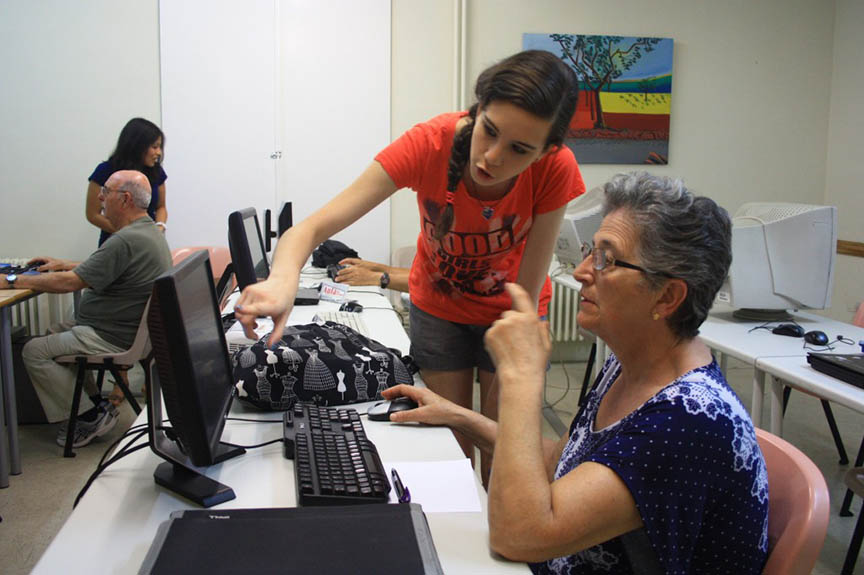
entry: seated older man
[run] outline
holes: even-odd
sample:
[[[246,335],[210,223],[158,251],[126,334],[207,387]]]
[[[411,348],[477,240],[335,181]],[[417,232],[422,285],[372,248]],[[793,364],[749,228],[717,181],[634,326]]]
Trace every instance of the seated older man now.
[[[171,255],[164,236],[146,212],[151,193],[147,178],[140,171],[116,171],[106,182],[100,193],[105,215],[117,231],[83,262],[79,263],[47,257],[35,258],[46,262],[38,269],[49,273],[0,279],[0,288],[27,288],[50,293],[65,293],[84,289],[75,326],[63,332],[33,339],[24,347],[23,357],[28,373],[41,402],[49,422],[57,422],[68,417],[76,379],[76,370],[56,363],[54,357],[73,354],[115,353],[128,349],[132,345],[155,279],[171,267]],[[88,410],[83,401],[72,445],[79,448],[116,426],[117,409],[100,397],[90,375],[85,388],[95,406]],[[65,445],[66,429],[63,425],[56,439],[59,445]]]

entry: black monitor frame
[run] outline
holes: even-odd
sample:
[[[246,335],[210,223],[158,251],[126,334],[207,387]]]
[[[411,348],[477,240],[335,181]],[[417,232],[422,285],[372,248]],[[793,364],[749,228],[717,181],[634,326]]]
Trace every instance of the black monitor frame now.
[[[265,247],[268,253],[275,247],[276,242],[271,242],[273,238],[279,239],[287,230],[293,226],[293,215],[292,202],[283,202],[278,213],[277,224],[277,231],[272,231],[272,218],[270,209],[265,209],[265,228],[264,233],[265,243]]]
[[[152,451],[166,460],[154,472],[154,482],[204,507],[208,507],[236,498],[231,488],[205,476],[201,469],[244,453],[244,449],[222,443],[220,440],[235,391],[227,347],[215,295],[214,283],[208,253],[200,250],[155,280],[147,319],[156,367],[151,380],[148,405],[148,432]],[[171,427],[163,427],[162,402],[163,397]]]
[[[269,274],[269,266],[260,227],[255,208],[250,207],[230,213],[228,220],[228,231],[229,247],[235,274],[240,290],[244,289],[249,285],[255,284],[258,280],[265,279]],[[256,263],[252,259],[250,242],[257,242],[263,258],[263,267],[266,273],[261,278],[256,272]],[[246,231],[246,223],[248,219],[253,219],[257,233],[255,238],[250,238]]]

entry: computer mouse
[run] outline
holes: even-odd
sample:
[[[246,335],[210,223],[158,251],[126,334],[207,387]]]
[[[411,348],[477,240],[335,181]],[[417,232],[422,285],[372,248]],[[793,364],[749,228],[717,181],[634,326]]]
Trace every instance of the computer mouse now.
[[[814,345],[821,346],[825,346],[829,344],[829,339],[827,335],[822,331],[816,330],[812,330],[814,331],[809,331],[804,334],[804,338],[807,343]]]
[[[788,336],[793,337],[802,337],[805,335],[804,330],[801,326],[791,323],[783,323],[772,329],[772,333],[780,335]]]
[[[327,274],[330,279],[335,281],[337,275],[340,270],[348,267],[340,264],[331,264],[327,266]]]
[[[363,306],[355,300],[345,301],[340,307],[339,310],[342,311],[354,312],[358,312],[358,313],[363,311]]]
[[[417,408],[418,404],[413,400],[405,396],[401,396],[391,401],[380,402],[369,408],[367,412],[368,418],[373,421],[389,421],[390,414],[396,412],[409,410]]]

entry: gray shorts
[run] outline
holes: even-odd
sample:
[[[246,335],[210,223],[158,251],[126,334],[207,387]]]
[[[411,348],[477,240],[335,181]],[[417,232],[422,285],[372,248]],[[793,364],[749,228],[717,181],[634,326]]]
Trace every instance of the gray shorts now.
[[[411,345],[410,354],[421,369],[436,371],[454,371],[477,367],[483,370],[494,373],[495,369],[491,358],[485,349],[483,339],[485,332],[489,329],[490,325],[461,324],[441,319],[421,310],[413,303],[410,307],[410,333]]]

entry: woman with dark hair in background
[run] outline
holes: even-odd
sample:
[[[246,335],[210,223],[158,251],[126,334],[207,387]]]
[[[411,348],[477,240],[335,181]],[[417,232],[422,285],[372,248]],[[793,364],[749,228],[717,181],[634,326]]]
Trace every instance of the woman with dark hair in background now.
[[[148,177],[151,187],[151,200],[147,212],[164,233],[167,228],[167,212],[165,198],[165,180],[168,178],[161,165],[165,140],[164,134],[158,126],[144,118],[133,118],[122,129],[115,149],[107,161],[100,163],[89,177],[85,211],[87,220],[101,230],[99,241],[100,246],[115,231],[111,223],[102,213],[102,207],[99,197],[101,188],[114,172],[122,170],[138,170]]]
[[[548,312],[537,308],[542,289],[549,290],[547,271],[566,204],[585,189],[573,152],[563,146],[578,97],[574,72],[551,52],[527,51],[515,54],[480,73],[475,89],[476,102],[468,111],[444,114],[413,127],[376,156],[374,162],[342,193],[298,225],[286,231],[278,245],[269,279],[245,288],[234,313],[250,334],[257,316],[273,315],[275,326],[269,343],[279,342],[297,290],[300,270],[315,246],[350,225],[402,187],[415,190],[421,219],[421,231],[409,279],[412,306],[410,314],[411,354],[421,368],[421,376],[429,388],[469,410],[473,403],[474,368],[478,368],[481,387],[481,412],[495,418],[498,395],[494,392],[494,367],[483,345],[483,334],[511,303],[503,285],[513,281],[524,287],[540,317]],[[471,441],[456,431],[456,436],[467,456],[473,457]]]

